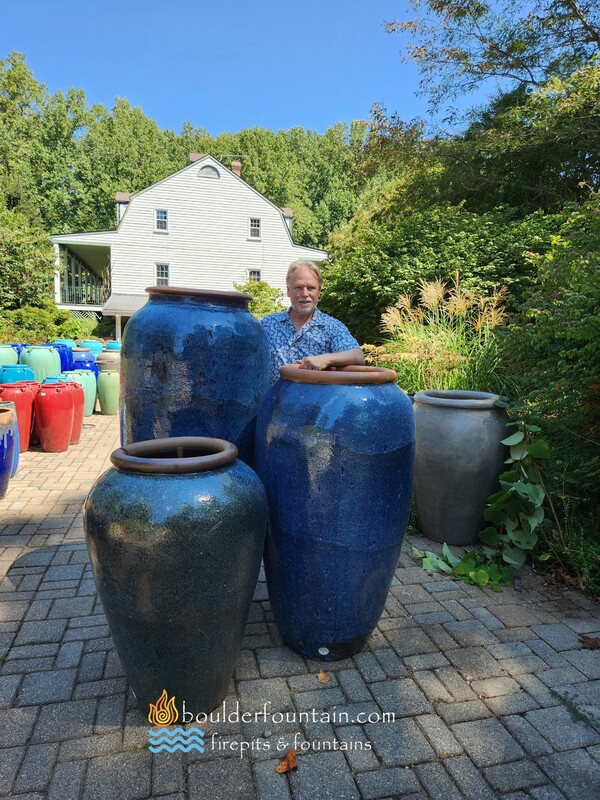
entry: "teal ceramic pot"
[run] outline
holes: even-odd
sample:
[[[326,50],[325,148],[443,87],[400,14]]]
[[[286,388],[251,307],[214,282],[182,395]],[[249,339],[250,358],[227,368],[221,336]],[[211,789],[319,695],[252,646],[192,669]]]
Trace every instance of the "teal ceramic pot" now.
[[[117,340],[111,340],[106,343],[104,350],[114,351],[119,351],[121,348],[121,342]]]
[[[25,364],[9,364],[0,366],[0,384],[16,383],[26,380],[35,380],[35,376],[33,370]]]
[[[17,350],[9,344],[0,344],[0,364],[5,365],[16,364],[18,363],[19,355]]]
[[[84,505],[84,528],[95,581],[118,655],[144,715],[165,691],[194,715],[210,712],[224,700],[233,673],[258,576],[268,516],[266,498],[259,479],[246,464],[236,459],[237,449],[226,441],[199,437],[179,437],[127,445],[111,454],[113,466],[95,483]]]
[[[119,411],[120,379],[119,373],[114,371],[106,371],[99,374],[97,386],[98,396],[101,412],[104,415],[117,415]]]
[[[84,416],[89,416],[93,415],[96,403],[97,389],[97,383],[94,374],[89,370],[78,370],[80,369],[64,373],[64,375],[76,381],[82,385],[84,392],[85,399],[84,408]]]
[[[121,355],[121,379],[122,441],[126,443],[155,438],[188,435],[212,436],[231,441],[239,447],[241,460],[252,461],[255,417],[268,384],[269,348],[264,330],[248,310],[249,295],[236,292],[204,291],[171,287],[153,287],[148,289],[149,299],[146,305],[132,316],[125,330]]]
[[[19,363],[24,364],[32,369],[35,380],[41,383],[47,377],[60,375],[62,371],[60,357],[57,349],[52,346],[30,346],[22,350],[19,357]]]
[[[103,346],[101,342],[97,340],[90,339],[81,341],[79,347],[88,349],[96,356],[100,354],[103,350]]]
[[[55,344],[65,345],[70,348],[74,348],[78,346],[77,345],[76,343],[73,339],[63,338],[59,338],[54,341],[54,345]]]

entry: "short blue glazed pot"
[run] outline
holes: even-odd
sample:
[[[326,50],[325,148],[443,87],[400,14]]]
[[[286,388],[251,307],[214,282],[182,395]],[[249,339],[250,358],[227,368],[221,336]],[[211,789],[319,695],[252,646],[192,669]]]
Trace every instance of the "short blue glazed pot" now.
[[[173,436],[205,436],[222,438],[232,442],[239,448],[241,459],[252,462],[254,421],[268,384],[269,352],[267,340],[261,326],[248,311],[249,295],[236,292],[203,291],[170,287],[150,287],[148,303],[132,317],[126,327],[121,350],[121,434],[123,443]]]
[[[14,383],[26,380],[35,380],[35,376],[33,371],[29,366],[22,364],[11,364],[0,366],[0,384],[7,384]]]
[[[265,565],[271,606],[284,643],[300,654],[314,659],[331,660],[343,659],[359,651],[376,625],[384,606],[399,558],[410,507],[415,439],[412,404],[395,383],[395,372],[372,367],[350,367],[343,370],[319,372],[288,366],[280,368],[281,378],[269,389],[257,420],[256,469],[266,488],[270,511],[270,525],[265,552]]]
[[[85,503],[84,524],[93,573],[115,646],[141,709],[146,713],[164,690],[175,697],[179,712],[183,700],[187,711],[206,714],[224,700],[233,673],[258,576],[268,516],[265,492],[258,478],[247,465],[237,459],[237,448],[222,440],[197,437],[179,437],[127,445],[111,454],[113,465],[94,485]]]
[[[89,340],[82,340],[79,345],[80,348],[85,348],[90,349],[94,356],[98,356],[103,350],[103,345],[100,341],[91,339]]]
[[[109,340],[106,344],[104,349],[106,350],[113,351],[119,351],[121,348],[121,342],[117,340]]]
[[[92,372],[97,380],[99,371],[94,354],[92,352],[89,348],[72,348],[73,365],[72,370],[62,370],[65,372],[81,369],[85,369]]]

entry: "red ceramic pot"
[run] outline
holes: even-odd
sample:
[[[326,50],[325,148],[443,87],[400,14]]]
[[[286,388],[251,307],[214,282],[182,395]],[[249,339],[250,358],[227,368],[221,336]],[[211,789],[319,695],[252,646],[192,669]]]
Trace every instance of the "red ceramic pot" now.
[[[26,388],[31,392],[32,398],[32,403],[33,405],[33,399],[37,393],[41,384],[37,381],[33,380],[26,380],[17,382],[12,385],[18,386],[22,386]],[[29,442],[30,446],[39,444],[39,439],[35,419],[35,410],[33,406],[30,437]]]
[[[19,430],[19,453],[25,452],[29,447],[33,413],[33,394],[28,388],[17,384],[0,384],[0,401],[12,401],[15,405],[17,417],[17,422]]]
[[[65,381],[62,385],[73,394],[73,424],[69,444],[78,444],[80,440],[84,416],[85,396],[82,385],[74,381]]]
[[[46,384],[40,387],[34,399],[34,406],[37,430],[42,448],[45,452],[62,452],[68,449],[73,427],[74,403],[74,395],[62,384]]]

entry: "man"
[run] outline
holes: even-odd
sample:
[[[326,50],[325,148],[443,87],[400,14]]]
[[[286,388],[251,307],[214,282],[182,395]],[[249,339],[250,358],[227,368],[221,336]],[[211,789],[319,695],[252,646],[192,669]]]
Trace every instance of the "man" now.
[[[364,363],[363,353],[358,343],[343,323],[319,310],[317,306],[322,284],[321,271],[312,261],[296,261],[291,264],[286,275],[287,292],[291,305],[288,311],[271,314],[265,317],[261,321],[269,342],[271,353],[271,363],[270,384],[274,383],[279,377],[279,369],[282,365],[298,363],[301,369],[323,370],[330,368]]]

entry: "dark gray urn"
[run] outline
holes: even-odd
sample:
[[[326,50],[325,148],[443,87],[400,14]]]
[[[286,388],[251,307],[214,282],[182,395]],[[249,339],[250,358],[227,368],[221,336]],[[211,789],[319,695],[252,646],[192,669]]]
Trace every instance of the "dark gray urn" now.
[[[85,503],[84,524],[93,573],[116,649],[141,709],[147,713],[151,702],[155,704],[165,689],[181,713],[183,700],[187,711],[205,714],[220,704],[228,691],[258,576],[268,517],[265,492],[258,478],[248,466],[237,459],[237,448],[227,441],[200,437],[178,437],[130,444],[112,453],[113,468],[104,473],[92,489]]]
[[[415,395],[414,406],[416,433],[416,448],[414,494],[422,533],[431,540],[456,545],[467,545],[477,542],[485,524],[483,516],[487,498],[498,489],[498,477],[503,470],[508,449],[499,443],[507,436],[506,423],[508,419],[506,412],[495,405],[498,395],[488,393],[453,390],[426,390]]]

